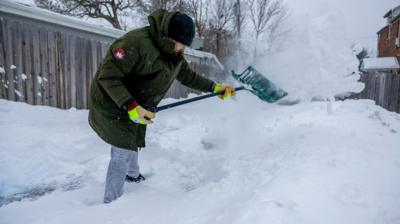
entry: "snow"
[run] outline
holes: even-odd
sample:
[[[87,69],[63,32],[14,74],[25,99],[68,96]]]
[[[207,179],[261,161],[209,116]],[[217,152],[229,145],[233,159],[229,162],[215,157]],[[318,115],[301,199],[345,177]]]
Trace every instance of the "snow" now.
[[[326,0],[305,0],[301,1],[295,0],[286,0],[290,5],[292,14],[300,9],[306,12],[309,8],[311,12],[314,7],[323,3],[327,10],[331,10],[339,11],[341,15],[340,19],[345,21],[346,25],[342,27],[342,32],[347,34],[346,39],[350,44],[358,43],[367,48],[377,50],[377,32],[386,25],[386,21],[383,17],[387,12],[399,5],[399,0],[387,0],[383,1],[375,0],[365,0],[361,1],[357,0],[338,0],[334,1]]]
[[[358,81],[360,77],[358,73],[358,61],[346,37],[345,28],[347,24],[341,11],[332,7],[325,1],[316,1],[308,0],[308,2],[313,2],[312,7],[294,7],[294,3],[289,4],[293,10],[287,22],[288,30],[277,52],[260,58],[257,62],[256,68],[288,92],[292,97],[307,101],[316,97],[324,99],[333,99],[335,95],[342,94],[348,92],[360,92],[365,86]]]
[[[28,78],[26,74],[22,73],[21,76],[22,81],[23,80],[27,80],[27,78]]]
[[[15,94],[16,94],[20,97],[23,97],[21,92],[17,90],[14,90]]]
[[[396,57],[382,57],[380,58],[367,58],[363,59],[363,63],[362,67],[367,70],[370,69],[399,69],[400,67]]]
[[[326,102],[301,103],[293,106],[282,106],[264,103],[249,93],[240,92],[235,100],[225,101],[211,99],[158,113],[154,124],[148,127],[147,146],[140,154],[141,171],[149,178],[141,184],[126,184],[125,193],[119,200],[107,205],[101,203],[104,190],[104,180],[110,152],[108,145],[100,140],[87,124],[87,110],[65,110],[0,100],[0,173],[0,193],[2,200],[29,196],[35,199],[26,198],[0,207],[0,223],[52,223],[216,223],[266,223],[311,224],[398,223],[400,219],[400,182],[398,175],[400,168],[400,115],[386,111],[368,100],[332,102],[332,115],[326,113]],[[170,98],[162,103],[171,102]]]
[[[15,65],[11,65],[10,68],[10,69],[15,70],[17,67]]]
[[[0,74],[5,74],[5,72],[4,67],[0,66]]]
[[[390,13],[391,14],[387,15],[388,16],[390,20],[395,19],[400,16],[400,5],[396,7],[391,10],[390,9]]]

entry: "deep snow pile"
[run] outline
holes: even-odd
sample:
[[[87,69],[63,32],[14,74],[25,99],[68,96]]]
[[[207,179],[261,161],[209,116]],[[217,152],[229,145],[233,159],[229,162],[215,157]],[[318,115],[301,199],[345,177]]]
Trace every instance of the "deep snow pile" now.
[[[41,223],[147,223],[227,223],[276,223],[337,224],[400,223],[400,178],[400,116],[386,111],[368,100],[335,102],[332,114],[328,114],[324,102],[304,103],[287,107],[263,103],[247,93],[239,93],[236,101],[220,102],[217,98],[158,113],[155,124],[148,129],[147,147],[140,155],[142,171],[149,179],[142,184],[127,184],[124,196],[117,201],[107,205],[101,204],[104,188],[104,180],[109,158],[109,146],[98,139],[87,124],[87,111],[71,110],[67,111],[0,100],[0,193],[2,202],[18,197],[44,194],[33,199],[27,198],[0,207],[0,223]]]

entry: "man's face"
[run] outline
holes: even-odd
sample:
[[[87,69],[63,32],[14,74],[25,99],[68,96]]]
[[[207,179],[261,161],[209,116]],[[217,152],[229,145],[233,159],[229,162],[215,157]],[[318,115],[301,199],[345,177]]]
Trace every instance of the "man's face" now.
[[[186,46],[181,43],[173,39],[170,39],[175,45],[174,51],[176,55],[183,54],[185,47]]]

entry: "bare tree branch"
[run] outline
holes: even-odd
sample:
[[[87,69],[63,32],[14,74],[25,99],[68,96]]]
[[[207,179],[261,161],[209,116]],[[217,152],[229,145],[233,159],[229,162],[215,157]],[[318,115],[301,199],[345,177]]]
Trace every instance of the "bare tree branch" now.
[[[210,5],[209,7],[210,0],[188,0],[187,2],[187,6],[188,14],[192,16],[194,19],[194,21],[198,35],[200,38],[204,37],[208,22],[209,18],[209,11]]]
[[[44,8],[63,14],[72,16],[81,17],[88,16],[94,18],[101,18],[106,20],[113,25],[113,27],[118,29],[122,29],[121,24],[118,18],[118,14],[127,9],[132,9],[136,7],[137,0],[35,0],[36,5],[40,7]]]
[[[278,29],[283,22],[286,18],[288,14],[288,9],[286,5],[280,0],[248,0],[247,5],[250,16],[250,20],[253,26],[255,34],[255,45],[253,57],[257,59],[257,53],[258,43],[260,36],[267,32],[271,42],[275,37],[276,39]]]

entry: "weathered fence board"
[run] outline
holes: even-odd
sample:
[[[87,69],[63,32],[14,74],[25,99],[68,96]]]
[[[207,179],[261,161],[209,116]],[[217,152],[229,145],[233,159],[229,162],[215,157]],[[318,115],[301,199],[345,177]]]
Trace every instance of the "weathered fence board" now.
[[[371,83],[370,86],[370,88],[368,88],[368,98],[370,99],[374,99],[375,92],[376,76],[377,75],[373,75],[371,76],[370,76],[368,81]]]
[[[3,29],[3,19],[0,18],[0,98],[6,98],[5,91],[5,86],[4,88],[5,82],[5,71],[4,64],[5,66],[5,61],[4,54],[5,56],[4,41],[4,37],[3,37],[5,32]]]
[[[400,79],[393,75],[392,83],[391,88],[390,97],[391,95],[390,103],[391,101],[389,109],[391,111],[397,111],[398,107],[399,109],[398,101],[400,96],[399,87]]]
[[[392,79],[392,75],[391,74],[387,74],[386,77],[385,88],[384,86],[385,96],[383,106],[385,108],[389,109],[391,95],[390,97],[390,91]]]
[[[56,106],[57,104],[56,99],[57,101],[56,76],[56,63],[57,63],[55,51],[55,45],[56,41],[55,38],[55,34],[53,31],[49,31],[48,34],[48,61],[49,69],[48,74],[49,90],[49,105],[52,106]]]
[[[15,32],[13,33],[14,39],[13,48],[16,50],[13,50],[15,60],[15,64],[18,65],[14,70],[14,75],[15,89],[14,91],[16,95],[16,99],[19,101],[25,102],[25,92],[23,86],[23,82],[21,78],[21,76],[23,69],[23,61],[22,56],[23,58],[22,47],[22,29],[21,24],[17,23],[15,28]]]
[[[5,68],[6,74],[6,81],[5,88],[7,89],[6,94],[7,92],[7,97],[11,100],[15,100],[14,93],[14,87],[12,79],[13,75],[12,66],[13,66],[12,57],[12,49],[7,47],[8,46],[12,46],[11,37],[12,39],[11,35],[12,31],[8,21],[5,21],[3,30],[5,31],[4,35],[5,47],[5,60],[6,64]]]
[[[44,27],[40,27],[39,30],[39,40],[40,46],[39,44],[40,60],[40,68],[39,79],[39,83],[41,87],[41,96],[43,104],[44,105],[49,105],[49,93],[48,72],[48,47],[47,32]]]
[[[70,96],[70,100],[69,105],[72,106],[77,105],[76,102],[77,87],[76,78],[76,67],[77,47],[77,38],[69,34],[69,38],[70,44],[68,58],[69,65],[68,67],[69,69],[67,74],[70,74],[67,76],[71,78],[67,84],[67,89],[69,90],[68,95]]]
[[[365,84],[365,87],[362,92],[361,92],[357,94],[356,93],[357,97],[362,98],[368,98],[368,93],[367,95],[368,89],[366,85],[366,83],[368,83],[369,76],[368,76],[364,74],[362,74],[360,80],[362,82]]]
[[[29,103],[30,104],[34,104],[33,91],[33,83],[32,70],[31,63],[32,59],[31,52],[31,45],[32,40],[31,37],[31,33],[29,32],[29,28],[27,24],[23,24],[23,46],[23,52],[22,50],[23,58],[23,73],[21,74],[23,81],[25,85],[25,102]]]
[[[76,58],[75,63],[75,72],[76,70],[75,77],[75,81],[76,93],[75,97],[77,108],[82,108],[83,101],[82,96],[83,98],[82,87],[84,81],[84,77],[83,77],[79,74],[82,74],[82,59],[83,61],[82,52],[83,52],[82,45],[82,38],[78,38],[80,37],[76,38],[75,57]],[[71,84],[72,87],[73,83],[73,81]]]
[[[385,84],[386,76],[378,76],[379,78],[379,83],[377,95],[378,95],[378,99],[377,104],[381,106],[382,106],[384,101],[384,97],[385,95],[384,96]]]
[[[39,30],[37,26],[33,26],[31,30],[32,32],[33,40],[32,44],[33,52],[33,84],[34,86],[33,90],[34,90],[33,94],[35,101],[34,99],[35,104],[39,105],[43,105],[42,98],[41,82],[40,71],[40,43],[39,45],[40,37]]]
[[[391,111],[400,113],[400,74],[372,73],[374,74],[362,74],[360,81],[365,83],[365,89],[354,97],[358,98],[365,99],[370,99],[375,101],[377,105],[381,106]]]
[[[66,87],[69,80],[68,81],[68,76],[65,74],[69,74],[68,67],[68,55],[69,49],[67,49],[68,44],[69,44],[67,35],[64,33],[60,34],[58,34],[59,38],[57,47],[59,52],[59,63],[58,61],[59,69],[59,89],[58,91],[60,95],[60,100],[59,105],[60,103],[60,108],[70,108],[68,91]]]

